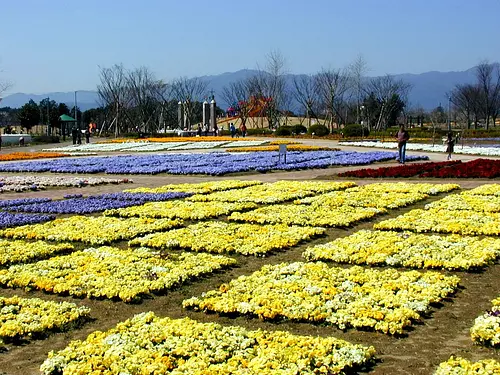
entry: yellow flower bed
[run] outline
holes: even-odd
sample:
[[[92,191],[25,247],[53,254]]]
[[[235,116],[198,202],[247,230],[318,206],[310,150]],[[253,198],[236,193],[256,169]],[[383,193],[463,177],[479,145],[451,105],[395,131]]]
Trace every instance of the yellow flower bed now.
[[[459,210],[452,211],[448,210],[431,210],[415,209],[401,216],[383,221],[374,225],[374,229],[391,230],[407,230],[417,232],[428,232],[455,233],[465,235],[500,235],[500,213],[482,212]]]
[[[492,308],[490,312],[488,312],[477,318],[476,318],[473,326],[470,331],[472,340],[476,342],[488,345],[495,346],[500,346],[500,297],[492,301]]]
[[[221,180],[223,181],[215,181],[199,183],[170,184],[155,188],[146,188],[144,187],[124,190],[124,192],[139,193],[155,193],[178,192],[189,192],[197,194],[205,194],[219,191],[223,191],[233,189],[238,189],[261,184],[263,183],[260,181]]]
[[[480,239],[476,237],[463,237],[459,235],[443,236],[434,235],[430,236],[421,234],[362,230],[347,237],[337,239],[331,242],[306,249],[303,255],[307,260],[330,260],[341,263],[380,265],[387,265],[400,267],[423,268],[442,268],[452,270],[464,270],[477,269],[493,262],[500,254],[500,239],[488,238]]]
[[[463,192],[464,195],[489,195],[500,196],[500,184],[485,184],[470,190]]]
[[[425,272],[411,271],[400,272],[394,269],[380,270],[368,269],[357,266],[349,268],[330,268],[323,262],[305,263],[298,262],[290,264],[267,265],[249,276],[241,276],[227,284],[222,284],[218,290],[209,291],[200,297],[194,297],[183,301],[183,307],[223,313],[236,313],[256,315],[262,319],[286,318],[299,321],[322,322],[333,324],[342,329],[347,327],[368,328],[391,334],[402,334],[404,328],[412,324],[412,320],[420,320],[420,314],[429,310],[431,303],[436,303],[456,290],[460,279],[455,276],[445,276],[439,273],[430,271]]]
[[[0,297],[0,344],[3,340],[12,339],[17,339],[34,334],[45,333],[52,330],[61,330],[66,329],[89,315],[90,309],[83,306],[78,307],[75,303],[44,301],[38,298],[22,298],[15,296],[10,298]]]
[[[52,244],[42,241],[30,242],[19,240],[0,240],[0,265],[3,266],[21,262],[27,262],[47,257],[57,253],[74,250],[74,247],[68,243]]]
[[[322,374],[344,374],[343,370],[363,365],[371,360],[375,354],[374,348],[354,345],[346,341],[330,337],[301,336],[282,331],[247,330],[237,326],[225,326],[214,323],[201,323],[188,318],[181,319],[159,318],[152,311],[139,314],[128,320],[105,332],[97,331],[89,335],[85,341],[78,340],[70,342],[66,348],[58,352],[50,352],[40,369],[44,375],[61,374],[85,374],[96,373],[97,369],[106,369],[106,374],[157,374],[234,375],[257,374],[261,375],[282,374],[301,374],[305,375]]]
[[[0,237],[19,239],[39,239],[53,241],[79,241],[91,244],[107,244],[119,240],[126,240],[139,235],[181,226],[182,220],[157,219],[147,218],[137,218],[123,219],[111,217],[97,217],[73,216],[68,218],[57,219],[43,224],[27,225],[14,228],[10,228],[0,231]]]
[[[228,219],[235,221],[243,221],[253,223],[268,223],[273,224],[280,223],[288,225],[315,226],[342,227],[346,227],[356,222],[371,218],[381,213],[385,213],[386,209],[343,206],[338,207],[315,205],[289,205],[283,204],[261,207],[251,211],[242,213],[238,212],[233,212]]]
[[[302,142],[291,140],[275,140],[268,143],[271,145],[279,145],[284,144],[291,145],[302,144]]]
[[[449,374],[458,375],[487,375],[500,374],[500,362],[496,361],[492,359],[475,362],[469,361],[460,357],[451,357],[449,360],[440,364],[438,369],[434,373],[434,375],[451,375]]]
[[[463,194],[454,194],[432,203],[425,206],[426,209],[445,210],[469,210],[483,212],[500,212],[500,196],[495,196]]]
[[[166,290],[182,283],[186,280],[237,263],[234,259],[206,254],[198,254],[184,253],[179,255],[171,254],[166,257],[143,248],[131,250],[122,250],[112,247],[88,248],[71,254],[56,257],[30,264],[15,265],[0,271],[0,284],[10,287],[31,288],[58,294],[68,294],[79,297],[110,298],[118,298],[127,302],[140,299],[144,295],[154,291]]]
[[[293,203],[300,204],[311,204],[314,206],[325,206],[334,207],[345,206],[364,207],[387,208],[392,209],[409,205],[428,198],[428,194],[416,193],[410,193],[388,192],[367,190],[369,191],[357,190],[353,191],[349,188],[348,190],[329,193],[297,200]]]
[[[230,148],[226,149],[226,152],[253,152],[268,151],[266,152],[273,151],[279,151],[279,145],[271,145],[267,146],[242,147],[234,148]],[[322,146],[298,145],[293,144],[287,146],[287,151],[323,151],[327,150],[330,151],[338,151],[341,149]]]
[[[423,194],[434,195],[445,192],[449,192],[460,188],[460,185],[456,184],[441,184],[419,183],[413,183],[400,182],[396,183],[377,183],[361,186],[354,188],[348,190],[350,191],[371,192],[380,192],[403,193],[419,193]]]
[[[229,142],[244,141],[254,141],[258,139],[254,138],[232,138],[228,136],[205,136],[201,137],[152,137],[140,139],[133,139],[121,138],[100,142],[97,143],[130,143],[163,142],[204,142],[217,141],[221,142],[225,141]]]
[[[134,206],[125,208],[105,210],[104,216],[135,217],[133,216],[158,218],[176,218],[194,220],[206,219],[230,214],[232,212],[253,209],[258,206],[254,203],[249,202],[243,203],[233,203],[213,201],[214,202],[198,202],[178,201],[155,202],[151,202],[140,206]]]
[[[160,233],[154,233],[141,238],[136,238],[128,243],[132,246],[144,246],[161,249],[171,249],[180,248],[195,251],[219,253],[238,253],[246,255],[263,255],[271,251],[289,248],[303,241],[308,240],[325,232],[325,228],[307,227],[290,227],[286,225],[264,225],[242,224],[219,222],[202,222],[187,227]]]
[[[334,182],[312,181],[289,181],[283,180],[273,183],[267,183],[228,192],[225,191],[202,195],[195,195],[185,200],[202,202],[211,201],[238,202],[275,203],[282,202],[326,192],[345,189],[357,185],[352,182]]]

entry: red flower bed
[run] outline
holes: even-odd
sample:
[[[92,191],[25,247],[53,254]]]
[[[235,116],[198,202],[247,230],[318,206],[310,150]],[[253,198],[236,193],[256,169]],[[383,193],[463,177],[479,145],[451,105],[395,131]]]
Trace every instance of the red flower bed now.
[[[459,164],[463,164],[459,161],[448,161],[444,162],[432,162],[398,166],[392,167],[370,168],[356,170],[339,173],[338,176],[343,177],[373,178],[388,177],[398,178],[418,176],[423,174],[436,172],[443,168],[450,167]]]
[[[421,177],[453,178],[495,178],[500,176],[500,160],[484,159],[476,159],[471,161],[432,171],[427,172],[422,174]]]

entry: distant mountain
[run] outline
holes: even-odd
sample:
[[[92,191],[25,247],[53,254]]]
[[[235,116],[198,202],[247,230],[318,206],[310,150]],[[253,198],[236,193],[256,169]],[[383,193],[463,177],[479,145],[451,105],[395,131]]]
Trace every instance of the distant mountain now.
[[[400,78],[413,85],[410,95],[409,100],[412,106],[420,106],[427,110],[431,110],[441,103],[444,107],[447,102],[446,94],[451,91],[456,84],[462,84],[471,83],[475,81],[474,71],[475,67],[465,71],[455,72],[439,72],[433,71],[420,74],[403,74],[395,75],[396,78]],[[71,107],[74,105],[74,92],[55,92],[40,95],[19,93],[6,96],[0,103],[0,107],[11,107],[16,108],[20,107],[32,99],[37,103],[48,97],[53,101],[65,103]],[[254,75],[258,71],[254,70],[245,69],[234,72],[228,72],[216,75],[198,77],[208,83],[209,90],[213,90],[218,104],[221,108],[225,108],[229,105],[223,101],[220,95],[224,87],[231,83]],[[96,91],[77,91],[77,104],[83,111],[98,106],[98,96]],[[287,82],[292,83],[295,75],[290,74],[286,76]]]

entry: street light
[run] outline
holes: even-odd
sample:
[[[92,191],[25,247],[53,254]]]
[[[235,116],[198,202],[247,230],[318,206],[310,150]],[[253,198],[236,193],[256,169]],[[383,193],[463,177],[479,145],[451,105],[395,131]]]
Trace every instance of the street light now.
[[[364,116],[364,118],[365,119],[361,121],[362,133],[361,137],[362,141],[364,137],[364,122],[365,122],[364,120],[366,120],[366,116]],[[365,106],[364,105],[360,107],[361,112],[363,113],[365,109]]]

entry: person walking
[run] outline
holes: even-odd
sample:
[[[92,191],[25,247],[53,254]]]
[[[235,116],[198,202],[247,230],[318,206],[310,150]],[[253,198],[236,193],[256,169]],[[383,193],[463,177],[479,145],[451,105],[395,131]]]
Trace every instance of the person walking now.
[[[404,125],[401,125],[399,130],[396,134],[396,136],[398,144],[398,160],[400,164],[405,164],[406,154],[406,144],[410,137],[408,132],[405,128]]]
[[[234,138],[236,134],[236,129],[233,122],[232,124],[231,122],[230,126],[230,130],[231,138]]]
[[[246,137],[247,129],[246,125],[244,124],[243,123],[240,127],[241,133],[242,133],[242,137],[244,138]]]
[[[447,139],[445,142],[447,146],[446,151],[448,153],[447,160],[451,160],[452,158],[452,154],[454,150],[455,140],[454,141],[452,132],[448,132]]]

